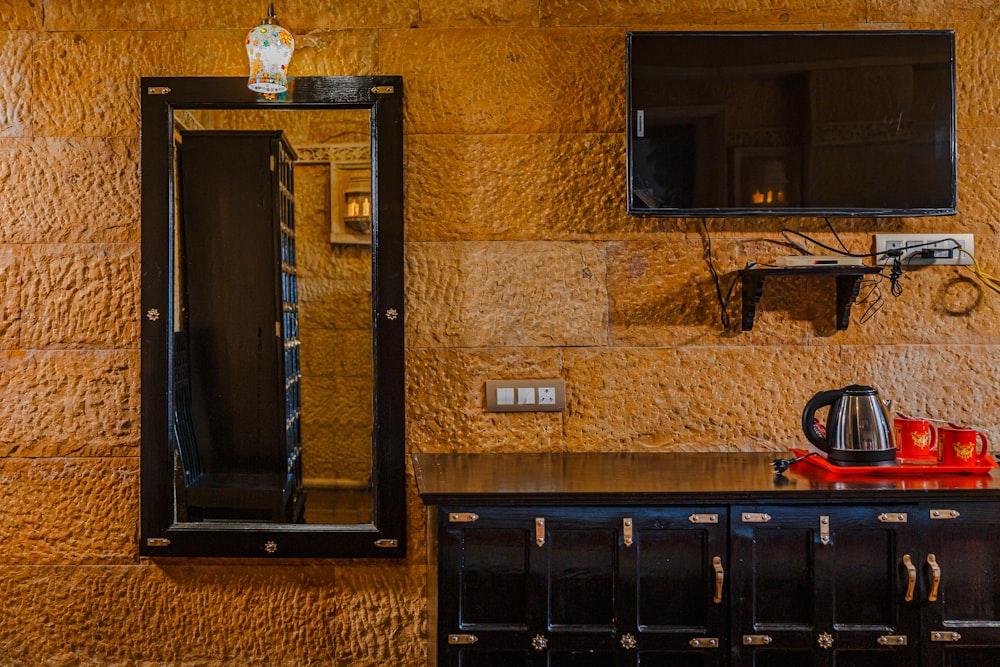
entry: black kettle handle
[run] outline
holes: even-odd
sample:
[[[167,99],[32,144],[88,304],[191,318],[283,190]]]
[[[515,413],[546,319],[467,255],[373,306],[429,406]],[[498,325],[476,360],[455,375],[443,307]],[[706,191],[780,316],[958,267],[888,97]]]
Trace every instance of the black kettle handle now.
[[[825,452],[829,453],[830,447],[827,437],[819,437],[814,426],[816,412],[823,407],[831,405],[843,396],[843,390],[838,389],[819,392],[807,402],[802,414],[802,428],[805,435],[810,442],[821,450]]]

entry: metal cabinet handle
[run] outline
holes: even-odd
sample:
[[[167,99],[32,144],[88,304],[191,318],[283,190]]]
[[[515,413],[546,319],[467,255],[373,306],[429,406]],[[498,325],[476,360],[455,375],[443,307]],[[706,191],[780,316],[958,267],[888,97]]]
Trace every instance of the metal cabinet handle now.
[[[934,554],[928,554],[926,559],[927,563],[931,570],[932,576],[931,588],[928,597],[928,602],[933,602],[937,600],[939,587],[941,579],[941,569]]]
[[[903,554],[902,561],[907,571],[907,587],[904,599],[907,603],[913,601],[916,581],[916,569],[909,554]]]
[[[722,597],[725,574],[721,559],[721,558],[717,556],[713,558],[712,563],[715,574],[715,594],[712,602],[717,604],[722,602]]]

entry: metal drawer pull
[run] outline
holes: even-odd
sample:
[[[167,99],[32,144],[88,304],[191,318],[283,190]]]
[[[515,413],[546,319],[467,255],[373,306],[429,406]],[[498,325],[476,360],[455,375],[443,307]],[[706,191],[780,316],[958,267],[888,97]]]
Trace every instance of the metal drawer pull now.
[[[932,582],[930,591],[928,597],[928,602],[933,602],[937,600],[939,587],[941,579],[941,569],[934,554],[928,554],[926,559],[932,574]]]
[[[751,646],[756,645],[768,645],[772,643],[773,639],[768,635],[743,635],[742,640],[743,645]]]
[[[717,604],[722,602],[723,587],[725,574],[721,559],[721,558],[717,556],[713,558],[712,563],[715,574],[715,595],[712,602]]]
[[[717,648],[719,644],[718,638],[712,637],[703,638],[693,638],[687,643],[694,648]]]
[[[913,601],[916,579],[916,569],[909,554],[903,554],[902,561],[907,571],[907,587],[904,599],[907,603]]]

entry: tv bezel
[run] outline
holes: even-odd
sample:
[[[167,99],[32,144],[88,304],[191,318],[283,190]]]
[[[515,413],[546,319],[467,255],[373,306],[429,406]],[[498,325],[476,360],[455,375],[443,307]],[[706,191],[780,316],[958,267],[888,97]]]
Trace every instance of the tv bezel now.
[[[838,31],[816,30],[764,31],[726,31],[630,31],[626,33],[626,137],[627,189],[626,193],[627,215],[637,217],[718,218],[725,217],[780,217],[784,218],[831,217],[859,218],[868,217],[914,217],[954,215],[958,214],[957,199],[957,88],[955,30],[848,30]],[[951,173],[950,177],[951,201],[949,206],[925,208],[861,207],[737,207],[645,208],[633,206],[633,145],[636,129],[636,116],[633,98],[633,39],[637,37],[671,36],[722,37],[736,38],[745,37],[789,36],[808,37],[823,35],[866,36],[922,35],[947,35],[950,39],[951,102],[950,107],[950,145]]]

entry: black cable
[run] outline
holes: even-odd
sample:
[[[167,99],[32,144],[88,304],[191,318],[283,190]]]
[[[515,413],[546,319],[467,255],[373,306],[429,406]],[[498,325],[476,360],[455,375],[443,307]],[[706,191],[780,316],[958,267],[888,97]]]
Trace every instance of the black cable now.
[[[730,331],[731,321],[729,317],[728,308],[736,284],[739,279],[739,274],[734,278],[724,296],[723,293],[721,279],[715,267],[713,258],[710,232],[706,218],[701,218],[705,233],[706,256],[708,267],[713,278],[720,307],[720,321],[725,331]]]

